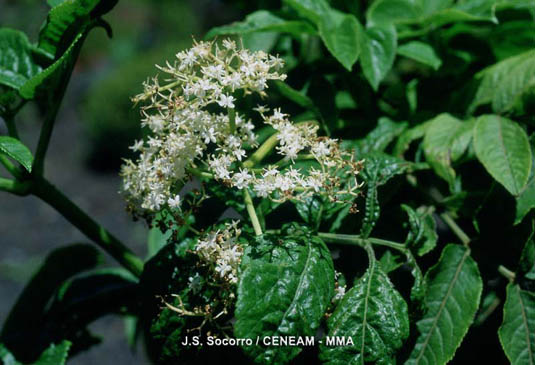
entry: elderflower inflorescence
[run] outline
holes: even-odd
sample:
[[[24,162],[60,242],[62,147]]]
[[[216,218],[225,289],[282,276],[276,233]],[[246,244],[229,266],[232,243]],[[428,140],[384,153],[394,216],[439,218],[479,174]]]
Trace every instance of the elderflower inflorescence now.
[[[149,101],[142,109],[142,126],[149,128],[152,133],[145,141],[136,141],[131,149],[140,153],[136,161],[126,161],[121,172],[124,180],[123,189],[132,209],[138,212],[156,212],[164,208],[179,209],[182,200],[178,192],[193,174],[212,177],[228,186],[240,189],[251,189],[258,197],[267,197],[276,200],[300,199],[320,192],[333,201],[343,200],[347,194],[355,195],[359,185],[355,179],[362,165],[352,160],[349,155],[341,151],[336,140],[317,135],[318,126],[312,122],[294,124],[278,108],[268,115],[269,109],[265,107],[258,107],[264,125],[272,126],[276,131],[276,151],[282,158],[277,164],[256,170],[248,159],[248,149],[258,147],[254,123],[235,111],[236,96],[256,93],[263,97],[269,80],[284,80],[286,75],[278,72],[284,64],[280,58],[261,52],[253,52],[238,48],[233,41],[224,40],[221,47],[214,43],[200,42],[195,44],[193,48],[177,53],[175,62],[158,68],[169,76],[164,86],[156,78],[144,83],[144,92],[134,98],[134,102]],[[300,158],[316,161],[316,166],[303,171],[291,166]],[[340,184],[341,174],[352,176],[348,183]]]
[[[218,230],[204,235],[198,242],[195,251],[202,261],[214,268],[215,273],[219,279],[235,285],[238,279],[237,274],[238,269],[243,253],[243,248],[238,244],[237,240],[242,231],[237,227],[238,222],[234,221],[230,224],[227,223],[222,231]]]

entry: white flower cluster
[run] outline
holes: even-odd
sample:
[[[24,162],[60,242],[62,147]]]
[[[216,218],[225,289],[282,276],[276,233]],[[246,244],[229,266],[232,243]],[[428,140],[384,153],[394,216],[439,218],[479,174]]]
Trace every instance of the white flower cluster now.
[[[149,128],[152,133],[145,141],[137,141],[131,148],[141,154],[136,161],[126,161],[122,168],[123,190],[134,212],[156,212],[164,208],[180,209],[181,198],[178,194],[183,184],[196,174],[212,177],[232,187],[252,189],[258,197],[267,197],[279,201],[298,199],[317,193],[322,193],[333,201],[343,200],[345,194],[355,195],[358,188],[356,177],[362,166],[340,151],[337,140],[317,136],[317,126],[313,123],[294,124],[277,108],[268,116],[268,108],[258,107],[265,125],[271,125],[276,131],[277,153],[282,156],[281,161],[263,169],[254,169],[248,158],[246,148],[258,147],[254,124],[235,111],[235,95],[254,93],[264,96],[268,80],[284,80],[286,75],[278,73],[283,64],[281,59],[262,52],[253,52],[238,48],[234,42],[225,39],[220,47],[214,43],[199,42],[190,49],[177,54],[175,62],[158,68],[170,77],[161,86],[157,78],[144,83],[144,93],[135,97],[134,102],[149,101],[142,109],[142,126]],[[291,166],[295,160],[302,158],[317,160],[316,167],[301,171]],[[338,176],[343,175],[352,177],[351,182],[342,187]]]
[[[335,303],[340,302],[338,301],[342,300],[346,293],[346,285],[340,285],[339,281],[338,281],[342,273],[335,271],[335,294],[332,299],[332,302]]]
[[[198,241],[195,251],[202,261],[214,268],[214,270],[218,277],[224,281],[234,284],[238,281],[237,273],[243,252],[243,248],[236,242],[241,233],[236,220],[230,224],[226,224],[226,228],[222,231],[218,230],[207,234]]]

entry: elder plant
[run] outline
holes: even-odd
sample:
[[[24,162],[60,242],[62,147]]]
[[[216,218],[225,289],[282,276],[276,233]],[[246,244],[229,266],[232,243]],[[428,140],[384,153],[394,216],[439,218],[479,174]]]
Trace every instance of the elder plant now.
[[[248,12],[243,20],[215,28],[155,70],[155,76],[143,83],[143,92],[132,98],[147,136],[131,143],[135,157],[124,161],[120,173],[123,180],[121,192],[131,217],[150,227],[147,255],[143,260],[77,206],[45,177],[46,154],[61,101],[85,37],[94,27],[103,27],[111,36],[111,27],[101,18],[117,1],[49,1],[51,9],[35,45],[20,31],[0,27],[0,112],[9,136],[0,136],[0,162],[11,178],[0,177],[0,191],[36,196],[54,208],[122,266],[118,268],[99,268],[100,253],[93,245],[79,244],[59,248],[47,256],[5,320],[0,337],[0,357],[4,363],[60,363],[98,342],[87,326],[95,319],[110,313],[124,315],[128,339],[133,345],[141,333],[152,363],[252,362],[262,364],[311,363],[342,364],[439,364],[476,361],[483,350],[501,363],[532,364],[535,358],[535,285],[533,116],[535,68],[533,15],[535,10],[532,0],[434,1],[379,0],[368,2],[286,0],[256,10],[254,2],[239,5]],[[40,137],[33,154],[19,137],[15,117],[28,101],[36,103],[44,113]],[[207,346],[217,340],[234,340],[235,346]]]

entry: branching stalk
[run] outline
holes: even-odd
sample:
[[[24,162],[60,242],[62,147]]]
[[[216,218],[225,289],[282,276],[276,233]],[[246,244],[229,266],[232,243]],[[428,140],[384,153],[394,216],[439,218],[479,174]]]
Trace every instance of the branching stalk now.
[[[251,220],[255,233],[257,236],[262,235],[262,231],[260,223],[256,214],[255,208],[253,204],[252,199],[246,187],[243,190],[244,203],[245,201],[247,211]]]
[[[143,269],[143,262],[129,249],[103,227],[98,224],[75,204],[54,186],[49,182],[43,178],[38,178],[31,186],[31,193],[40,198],[55,209],[89,238],[113,257],[127,269],[135,275],[139,277]]]

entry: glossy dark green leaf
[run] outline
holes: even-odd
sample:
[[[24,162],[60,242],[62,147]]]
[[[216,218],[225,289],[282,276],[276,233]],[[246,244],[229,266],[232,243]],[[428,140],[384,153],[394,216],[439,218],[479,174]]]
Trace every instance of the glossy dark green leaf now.
[[[433,119],[427,127],[423,142],[423,146],[426,159],[437,175],[447,181],[451,189],[455,182],[456,174],[451,163],[456,161],[463,155],[472,139],[472,131],[475,123],[473,120],[462,122],[448,114],[441,114]]]
[[[42,70],[41,66],[36,60],[36,54],[40,54],[44,57],[44,53],[30,43],[26,35],[19,31],[7,28],[0,28],[0,84],[17,90],[26,82]]]
[[[535,363],[535,294],[522,290],[519,286],[511,283],[507,288],[507,292],[506,301],[504,305],[504,311],[503,322],[498,332],[499,338],[505,353],[511,364],[516,365]]]
[[[376,127],[362,139],[354,141],[342,141],[342,146],[348,149],[354,149],[356,157],[373,152],[384,152],[393,140],[407,129],[408,123],[406,122],[397,122],[385,117],[380,117]]]
[[[378,262],[372,260],[368,269],[364,275],[356,281],[353,288],[347,292],[328,320],[328,336],[351,337],[354,345],[328,347],[322,344],[320,352],[320,358],[325,364],[336,365],[362,364],[375,362],[387,364],[395,362],[395,354],[409,334],[409,322],[407,304],[393,286],[388,277],[382,270]]]
[[[33,160],[32,152],[23,144],[18,140],[14,138],[6,136],[0,136],[0,154],[5,154],[19,163],[28,171],[31,172]]]
[[[416,41],[411,41],[398,47],[397,52],[398,54],[412,59],[429,66],[436,70],[439,69],[442,63],[441,59],[437,56],[433,48],[427,44],[422,42]]]
[[[359,32],[360,61],[364,75],[376,92],[379,85],[393,65],[396,53],[397,45],[397,36],[395,27],[392,25],[385,25],[381,26],[376,26],[368,28],[364,31]]]
[[[362,172],[362,176],[366,183],[367,192],[366,194],[365,209],[361,231],[362,237],[368,237],[380,216],[380,208],[377,196],[377,187],[384,184],[389,180],[395,176],[403,173],[410,168],[411,163],[384,153],[377,152],[357,157],[364,158],[364,168]]]
[[[475,110],[478,106],[491,103],[493,110],[497,113],[502,113],[523,108],[523,98],[534,90],[535,84],[535,51],[531,50],[530,51],[508,58],[489,67],[480,72],[476,77],[482,80],[480,84],[475,97],[471,105],[471,111]]]
[[[412,209],[409,205],[402,204],[401,207],[407,214],[409,218],[409,232],[406,241],[406,245],[416,252],[418,256],[422,256],[431,251],[435,247],[438,240],[438,236],[436,232],[436,223],[432,215],[432,210],[427,207],[420,207],[416,210]]]
[[[474,319],[479,303],[482,291],[482,282],[477,265],[470,255],[470,250],[464,246],[450,244],[445,247],[438,263],[429,270],[425,277],[426,288],[424,301],[425,313],[422,319],[417,322],[419,336],[406,364],[444,364],[451,360]]]
[[[334,292],[334,270],[329,250],[320,239],[310,236],[305,231],[292,235],[265,235],[257,238],[251,245],[247,252],[247,256],[242,262],[243,271],[239,282],[235,314],[236,320],[234,331],[237,338],[249,338],[256,340],[257,336],[314,336]],[[249,347],[244,347],[244,351],[256,362],[265,364],[286,363],[296,356],[302,349],[298,347],[266,347],[253,345]]]
[[[88,26],[91,20],[109,11],[117,2],[117,0],[67,0],[65,1],[56,1],[52,4],[53,8],[49,12],[47,19],[39,34],[39,48],[54,56],[57,60],[63,53]]]
[[[56,90],[58,86],[66,83],[70,77],[71,72],[85,37],[85,34],[79,33],[73,42],[61,57],[51,65],[38,74],[33,77],[24,84],[19,90],[21,96],[27,99],[34,99],[38,93],[50,93],[51,90]]]
[[[487,171],[493,178],[501,184],[513,195],[518,196],[527,183],[530,173],[532,162],[532,153],[527,135],[523,128],[518,124],[512,120],[495,115],[486,115],[478,118],[474,131],[474,144],[476,155]]]
[[[308,23],[297,20],[286,20],[266,10],[259,10],[246,16],[245,20],[240,22],[235,22],[225,26],[216,27],[210,30],[205,36],[207,40],[219,35],[232,34],[241,35],[256,32],[272,32],[289,33],[298,37],[302,34],[314,34],[318,32]]]
[[[64,365],[66,362],[69,350],[71,346],[71,342],[67,341],[63,341],[57,345],[51,344],[49,348],[44,351],[39,358],[33,365]]]

